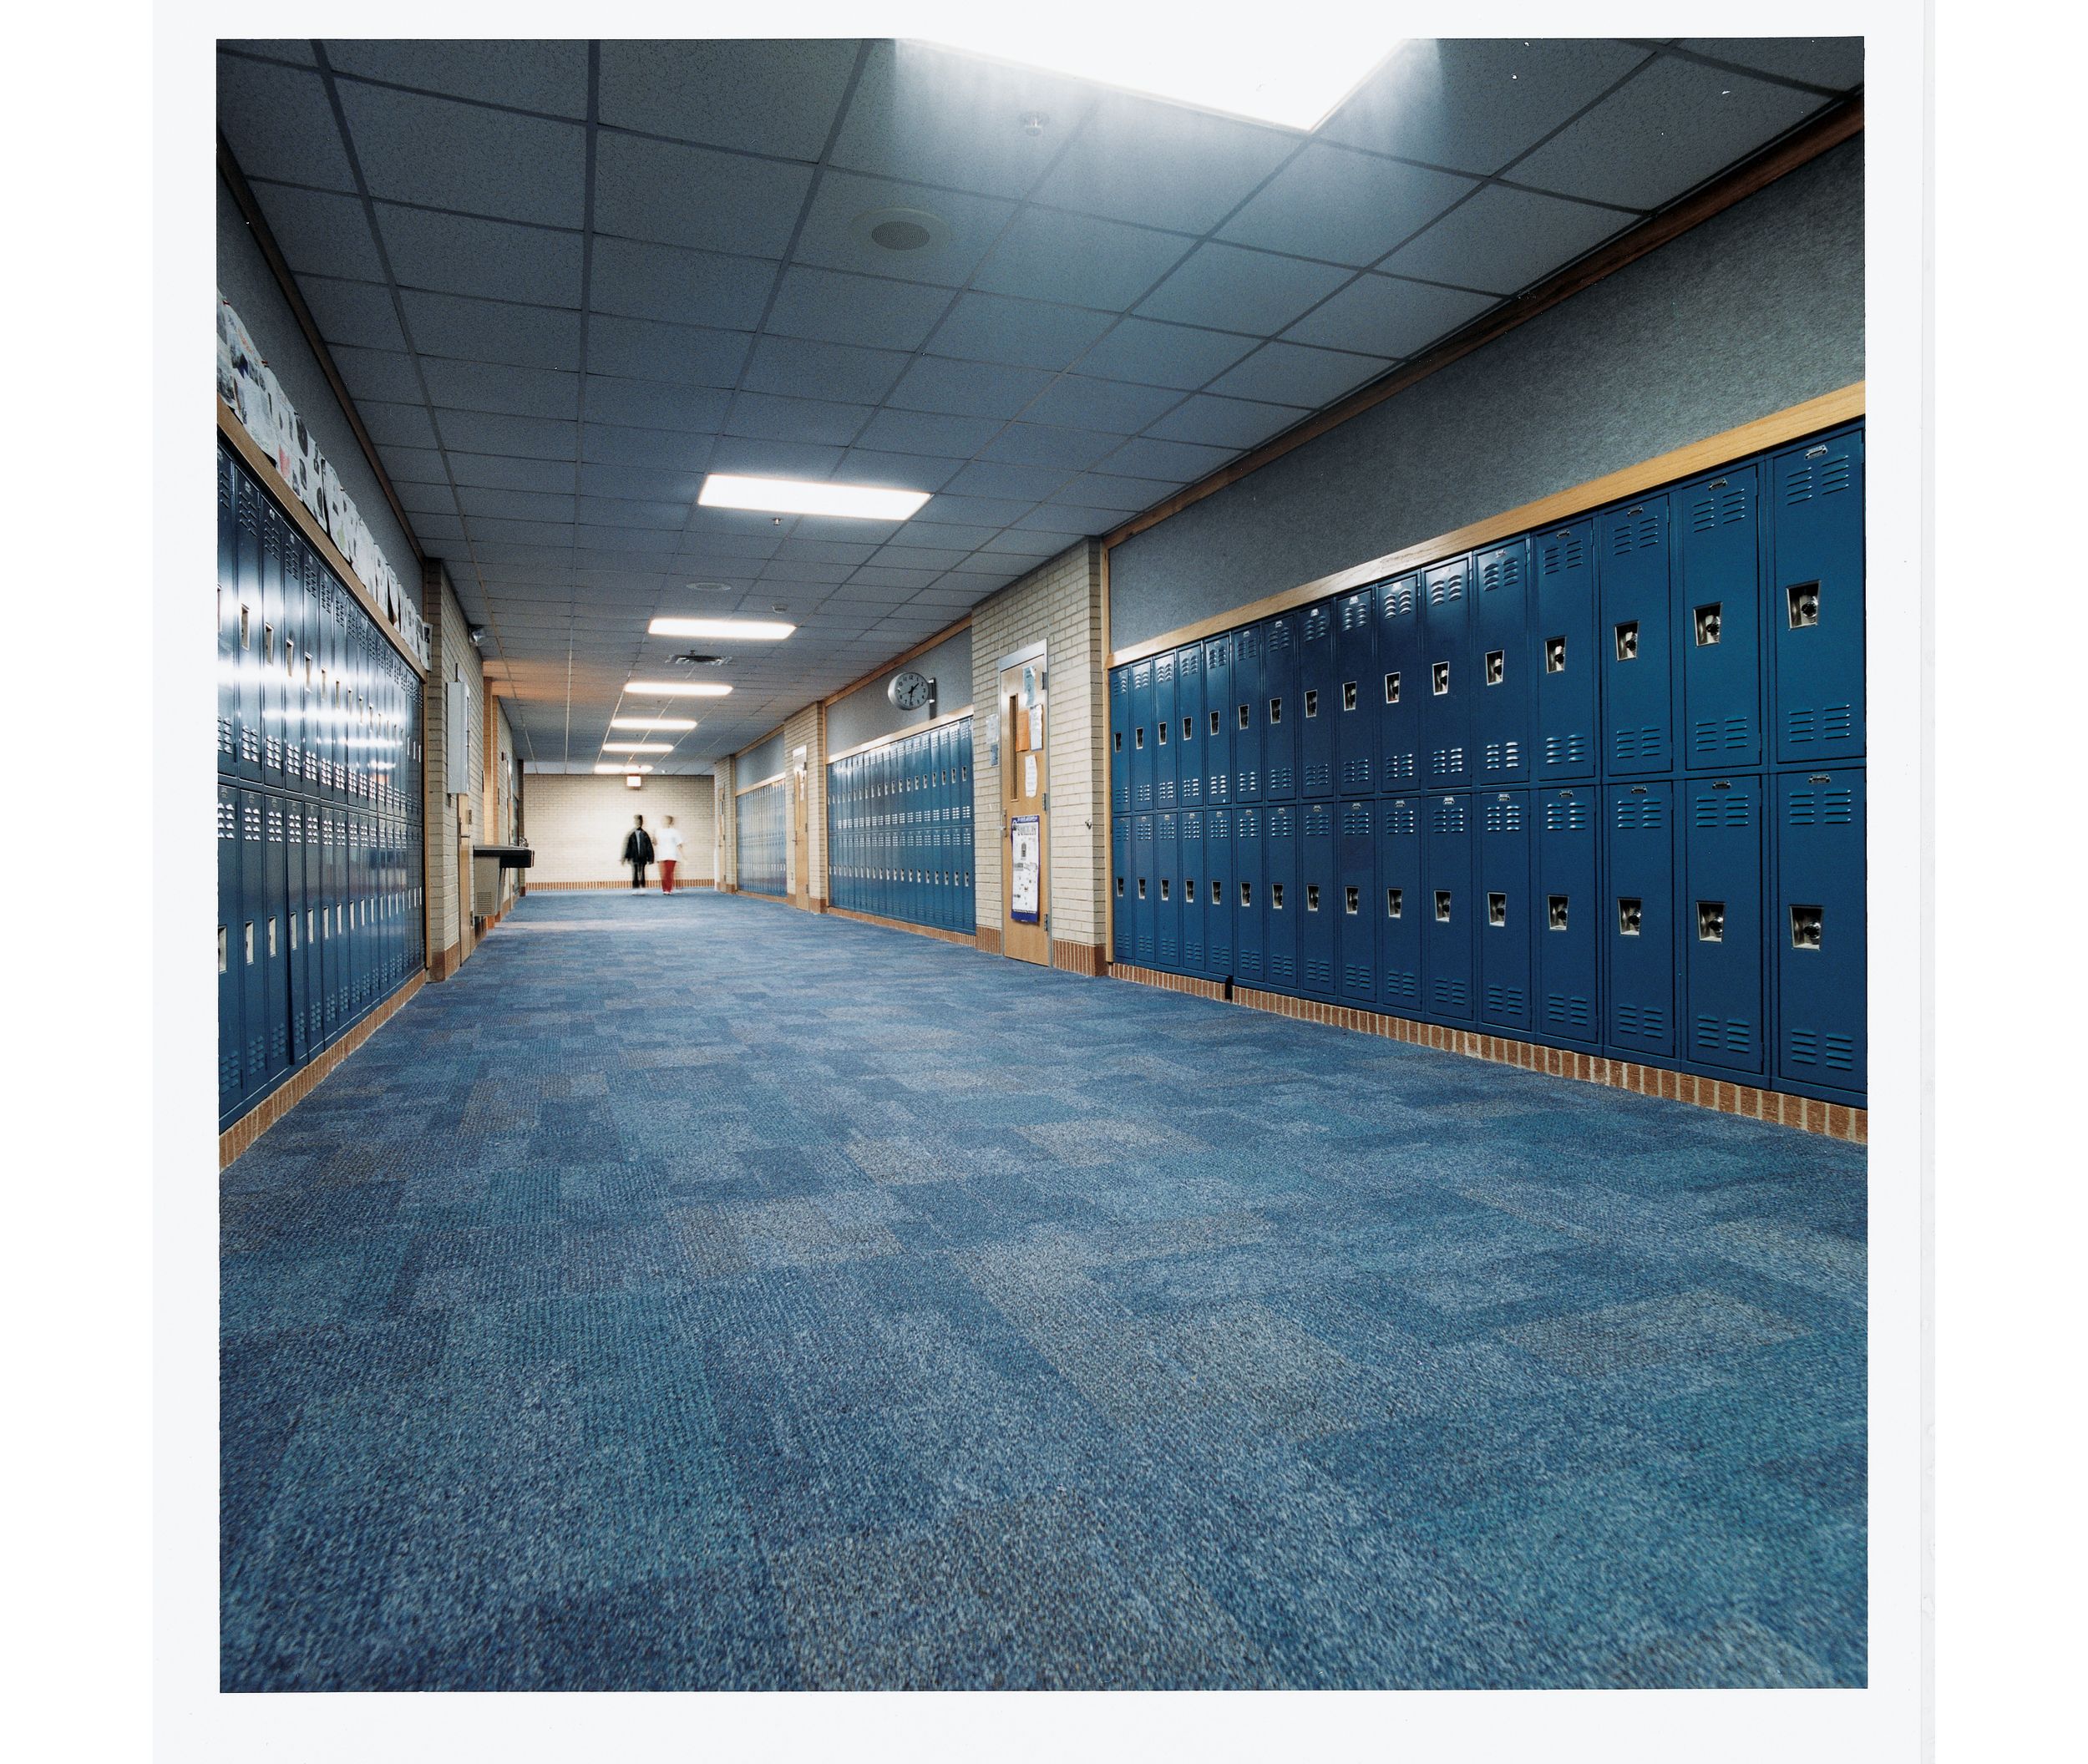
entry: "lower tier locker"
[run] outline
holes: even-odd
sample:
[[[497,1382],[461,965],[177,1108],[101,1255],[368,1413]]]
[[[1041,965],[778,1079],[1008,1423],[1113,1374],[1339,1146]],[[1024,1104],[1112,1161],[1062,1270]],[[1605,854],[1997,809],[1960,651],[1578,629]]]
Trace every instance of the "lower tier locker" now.
[[[1204,973],[1207,978],[1223,981],[1234,974],[1236,895],[1234,885],[1232,810],[1217,807],[1206,814],[1204,869],[1205,880],[1202,910],[1204,924]]]
[[[1300,910],[1297,923],[1300,991],[1307,996],[1330,999],[1335,996],[1338,902],[1340,899],[1339,864],[1335,837],[1334,803],[1314,800],[1300,806],[1298,853]]]
[[[1131,907],[1131,819],[1127,817],[1115,820],[1112,825],[1111,941],[1113,961],[1129,962],[1135,961],[1135,939]]]
[[[1776,961],[1777,1076],[1790,1087],[1861,1102],[1867,1088],[1867,930],[1865,920],[1865,772],[1853,767],[1831,772],[1789,774],[1776,778],[1776,910],[1770,927]]]
[[[306,810],[304,803],[293,801],[286,805],[285,930],[291,1059],[300,1064],[318,1045],[312,1032],[311,992],[308,976],[307,946],[301,931],[306,899]]]
[[[1490,1026],[1522,1036],[1533,1031],[1532,955],[1534,916],[1531,910],[1532,845],[1527,791],[1484,792],[1481,797],[1477,892],[1482,910],[1478,927],[1481,1021]]]
[[[1179,907],[1179,814],[1171,811],[1156,814],[1154,867],[1155,964],[1161,968],[1176,972],[1181,966]]]
[[[1597,793],[1593,786],[1551,788],[1537,793],[1535,911],[1543,915],[1537,929],[1535,965],[1539,1033],[1547,1040],[1593,1045],[1599,1040],[1600,1020],[1597,1006],[1603,911],[1597,893],[1598,863]]]
[[[266,843],[262,797],[256,788],[241,788],[237,793],[240,834],[238,904],[232,960],[241,973],[242,1094],[250,1097],[259,1092],[269,1081],[268,994],[265,949],[266,884],[265,856]]]
[[[243,1078],[242,1016],[244,971],[241,960],[240,790],[221,783],[218,785],[215,808],[217,843],[218,936],[219,1109],[221,1120],[236,1109],[246,1091]]]
[[[1685,950],[1685,1057],[1690,1062],[1758,1080],[1765,1068],[1765,926],[1763,918],[1763,780],[1755,776],[1690,780],[1685,787],[1684,889],[1680,928]]]
[[[1155,966],[1155,933],[1157,902],[1155,831],[1153,817],[1148,814],[1133,817],[1132,859],[1133,882],[1133,960],[1138,966]]]
[[[1199,809],[1185,809],[1181,816],[1178,874],[1181,896],[1178,906],[1181,969],[1185,974],[1201,975],[1206,971],[1205,932],[1208,899],[1205,890],[1205,814]],[[1189,773],[1184,769],[1181,780],[1185,783]]]
[[[252,904],[261,928],[259,935],[265,959],[268,1023],[267,1070],[271,1080],[282,1075],[291,1065],[289,957],[285,920],[289,900],[287,831],[287,803],[280,796],[263,795],[266,826],[264,897]]]
[[[1609,952],[1604,989],[1608,1003],[1606,1042],[1619,1057],[1671,1059],[1675,1056],[1675,996],[1678,953],[1675,916],[1675,850],[1671,784],[1665,782],[1613,784],[1606,788],[1605,836],[1610,915],[1606,943]]]
[[[1469,1021],[1473,1017],[1475,910],[1472,889],[1473,864],[1471,798],[1453,794],[1427,797],[1423,817],[1423,894],[1421,944],[1425,1014],[1450,1021]]]
[[[1299,991],[1297,920],[1299,912],[1297,814],[1295,804],[1275,803],[1265,807],[1264,825],[1264,893],[1263,935],[1267,984],[1272,990],[1295,994]]]
[[[1233,814],[1232,869],[1234,903],[1234,974],[1238,981],[1259,987],[1268,984],[1263,823],[1264,809],[1255,805],[1236,806]]]
[[[1337,863],[1339,882],[1336,941],[1338,994],[1344,1002],[1363,1006],[1376,1001],[1380,915],[1376,899],[1376,842],[1375,827],[1379,805],[1371,799],[1351,799],[1338,804]]]
[[[323,870],[321,986],[324,1032],[329,1040],[342,1025],[346,1016],[345,924],[343,902],[345,882],[345,840],[343,813],[336,808],[322,811],[322,854]]]
[[[1376,878],[1379,953],[1378,1001],[1387,1011],[1418,1016],[1424,1010],[1421,976],[1422,875],[1421,798],[1406,797],[1386,799],[1380,807],[1376,845]]]

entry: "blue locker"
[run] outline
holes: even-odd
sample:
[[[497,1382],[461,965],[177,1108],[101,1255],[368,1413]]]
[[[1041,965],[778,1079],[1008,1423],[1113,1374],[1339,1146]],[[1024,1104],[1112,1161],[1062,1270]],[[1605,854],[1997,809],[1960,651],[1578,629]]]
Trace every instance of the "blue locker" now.
[[[1232,832],[1233,810],[1219,806],[1207,811],[1204,855],[1206,885],[1203,894],[1205,950],[1204,972],[1209,978],[1223,981],[1234,973],[1234,936],[1236,910]]]
[[[1370,793],[1376,788],[1377,707],[1382,695],[1376,672],[1375,591],[1366,588],[1340,597],[1335,606],[1336,788],[1344,797]]]
[[[1237,806],[1233,812],[1233,853],[1234,976],[1240,982],[1258,986],[1267,985],[1266,934],[1267,893],[1264,875],[1262,807],[1249,804]]]
[[[1206,893],[1205,814],[1200,809],[1185,808],[1181,814],[1178,879],[1179,896],[1177,916],[1180,928],[1180,965],[1183,973],[1201,975],[1206,969],[1205,927],[1208,896]],[[1182,775],[1185,783],[1189,774],[1185,768]]]
[[[1685,945],[1685,1054],[1687,1060],[1758,1078],[1765,1069],[1766,976],[1765,969],[1763,782],[1760,777],[1741,775],[1713,779],[1690,779],[1685,786],[1685,881],[1680,930]]]
[[[1183,647],[1175,656],[1175,759],[1178,801],[1183,808],[1201,805],[1204,798],[1204,763],[1203,749],[1203,724],[1205,696],[1203,645],[1197,643]]]
[[[1676,1052],[1675,996],[1678,957],[1675,905],[1675,852],[1671,783],[1652,782],[1612,784],[1605,790],[1609,924],[1605,940],[1609,952],[1604,988],[1608,1007],[1607,1043],[1620,1057],[1673,1059]]]
[[[1774,459],[1773,570],[1766,615],[1775,632],[1774,670],[1777,760],[1783,763],[1814,765],[1855,759],[1865,752],[1865,606],[1862,434],[1859,429],[1788,450]]]
[[[1235,631],[1231,672],[1233,799],[1236,803],[1260,803],[1264,792],[1264,728],[1266,707],[1262,691],[1266,640],[1266,627],[1256,624]]]
[[[1599,1037],[1599,981],[1603,914],[1598,893],[1597,793],[1590,786],[1552,788],[1537,793],[1536,879],[1533,910],[1537,917],[1535,971],[1539,1030],[1548,1040],[1594,1045]]]
[[[220,779],[216,788],[215,819],[217,846],[218,924],[217,933],[219,1057],[219,1110],[221,1121],[236,1109],[245,1092],[242,1035],[244,983],[241,849],[241,790]]]
[[[1535,609],[1528,665],[1536,681],[1537,778],[1542,782],[1594,778],[1599,738],[1596,611],[1593,522],[1583,521],[1544,533],[1534,541]]]
[[[1675,493],[1680,517],[1676,548],[1680,599],[1675,626],[1683,660],[1684,764],[1692,769],[1745,770],[1764,763],[1761,728],[1763,677],[1759,613],[1763,544],[1757,466],[1749,464],[1729,469]]]
[[[1422,620],[1425,669],[1422,738],[1427,781],[1432,788],[1457,788],[1471,782],[1472,704],[1477,685],[1471,651],[1471,560],[1457,559],[1425,570]]]
[[[237,776],[237,732],[239,715],[239,486],[231,454],[220,447],[218,454],[218,503],[217,651],[215,766],[220,774]]]
[[[1335,904],[1337,912],[1338,993],[1345,1002],[1361,1006],[1376,1001],[1378,979],[1380,911],[1376,895],[1377,803],[1374,799],[1351,798],[1339,803],[1339,897]]]
[[[1523,783],[1529,779],[1533,743],[1533,673],[1528,662],[1531,565],[1528,540],[1518,538],[1478,554],[1472,570],[1478,591],[1472,615],[1478,687],[1473,697],[1473,743],[1479,764],[1476,783],[1482,786]]]
[[[1234,720],[1233,672],[1234,636],[1231,633],[1206,641],[1204,646],[1204,717],[1202,753],[1204,773],[1204,800],[1209,807],[1229,803],[1232,799],[1232,743]]]
[[[341,893],[339,811],[329,805],[322,807],[319,816],[319,849],[321,883],[317,909],[318,984],[322,1039],[330,1040],[342,1023],[342,1003],[339,903]]]
[[[1298,616],[1298,732],[1299,794],[1304,798],[1325,798],[1335,793],[1335,726],[1340,714],[1333,603],[1325,601],[1305,609]]]
[[[1272,802],[1294,798],[1297,793],[1300,712],[1298,699],[1298,621],[1295,614],[1273,616],[1264,623],[1261,667],[1263,799]]]
[[[1599,638],[1603,665],[1602,713],[1607,770],[1612,774],[1650,774],[1672,770],[1675,763],[1674,727],[1675,646],[1673,642],[1670,506],[1663,495],[1604,514],[1596,524],[1603,628]]]
[[[317,1046],[311,1032],[312,1000],[307,981],[307,946],[302,933],[306,900],[305,804],[294,799],[286,804],[284,924],[281,934],[285,945],[287,1011],[290,1038],[289,1051],[292,1063],[302,1063]]]
[[[1419,779],[1424,714],[1429,691],[1428,672],[1422,653],[1422,603],[1424,578],[1416,573],[1378,585],[1375,591],[1376,707],[1379,789],[1388,793],[1412,791]]]
[[[260,790],[249,787],[236,790],[240,836],[238,914],[231,930],[233,946],[230,958],[241,974],[242,1043],[242,1096],[252,1097],[263,1089],[271,1080],[269,995],[266,943],[267,888],[264,798]]]
[[[1155,744],[1153,728],[1154,709],[1152,659],[1133,662],[1131,670],[1130,712],[1132,724],[1130,776],[1133,813],[1147,814],[1153,808]],[[1020,763],[1012,753],[1011,742],[1010,763]]]
[[[1308,996],[1332,998],[1336,994],[1337,928],[1341,898],[1340,871],[1335,834],[1335,803],[1310,800],[1300,805],[1298,854],[1298,913],[1295,920],[1300,991]]]
[[[1133,910],[1133,961],[1148,969],[1156,966],[1155,930],[1158,900],[1154,818],[1149,814],[1133,817],[1132,858]]]
[[[1386,1010],[1411,1016],[1422,1015],[1421,927],[1423,921],[1421,799],[1411,796],[1386,798],[1381,803],[1378,822],[1376,875],[1380,971],[1377,1000]]]
[[[305,675],[306,648],[317,621],[310,613],[310,601],[318,568],[317,556],[294,531],[286,536],[284,577],[284,625],[281,640],[281,658],[284,674],[284,769],[290,788],[301,791],[305,788],[305,758],[309,706]]]
[[[1471,798],[1463,794],[1442,794],[1424,798],[1423,891],[1421,943],[1426,1015],[1451,1022],[1471,1021],[1474,1016],[1475,974],[1472,827]]]
[[[1865,918],[1865,772],[1859,767],[1821,773],[1789,774],[1777,778],[1777,907],[1769,930],[1776,956],[1777,1072],[1781,1082],[1792,1087],[1861,1102],[1867,1087],[1867,930]]]
[[[1172,972],[1181,969],[1180,917],[1179,814],[1169,810],[1155,815],[1154,890],[1155,966]]]
[[[236,486],[236,606],[231,615],[236,627],[236,690],[235,695],[236,776],[243,782],[257,782],[261,779],[262,714],[260,646],[264,621],[261,607],[261,526],[265,499],[256,482],[241,471]]]
[[[1180,749],[1175,738],[1177,654],[1170,651],[1155,656],[1153,661],[1153,804],[1156,810],[1169,810],[1178,806],[1177,756]]]
[[[1133,924],[1131,848],[1132,821],[1128,818],[1114,821],[1112,827],[1112,881],[1111,961],[1123,964],[1135,961],[1136,934]]]
[[[1515,1036],[1530,1034],[1536,1026],[1533,980],[1533,945],[1536,920],[1533,907],[1533,845],[1528,793],[1521,789],[1480,793],[1477,896],[1481,1021]]]
[[[1131,778],[1130,734],[1132,725],[1132,669],[1127,666],[1112,670],[1110,677],[1111,783],[1112,815],[1122,816],[1133,813]]]
[[[1261,929],[1267,985],[1273,990],[1295,994],[1298,991],[1299,933],[1297,808],[1295,804],[1278,803],[1268,805],[1264,811],[1263,847],[1263,894],[1265,902]]]

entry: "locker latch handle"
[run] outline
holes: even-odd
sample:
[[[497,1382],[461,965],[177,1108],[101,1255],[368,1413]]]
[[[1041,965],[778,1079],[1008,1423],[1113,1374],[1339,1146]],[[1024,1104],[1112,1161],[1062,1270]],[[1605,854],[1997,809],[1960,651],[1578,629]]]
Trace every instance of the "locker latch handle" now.
[[[1618,903],[1619,935],[1635,936],[1641,935],[1643,924],[1643,901],[1639,898],[1619,897]]]
[[[1385,674],[1385,702],[1388,704],[1396,704],[1400,702],[1401,675],[1396,671]]]
[[[1548,638],[1545,643],[1545,668],[1547,672],[1556,673],[1563,672],[1566,665],[1566,640],[1563,636]]]
[[[1714,602],[1695,608],[1695,640],[1697,646],[1710,646],[1717,645],[1721,641],[1722,623],[1722,603]]]
[[[1447,662],[1440,662],[1433,664],[1432,672],[1432,692],[1437,696],[1447,695],[1450,687],[1450,668]]]
[[[1489,928],[1505,928],[1507,922],[1507,898],[1505,893],[1490,892],[1487,897],[1487,915]]]
[[[1793,905],[1790,910],[1792,945],[1794,949],[1804,950],[1818,950],[1822,947],[1823,932],[1823,909],[1817,905]]]
[[[1484,661],[1484,684],[1487,687],[1498,687],[1504,682],[1504,652],[1498,650],[1487,652]]]
[[[1639,652],[1639,622],[1635,621],[1618,622],[1614,628],[1615,656],[1620,662],[1635,659]]]
[[[1435,918],[1438,923],[1451,923],[1452,898],[1450,890],[1437,890],[1435,894]]]
[[[1549,930],[1562,931],[1569,930],[1569,896],[1555,895],[1548,898],[1548,926]]]
[[[1817,581],[1792,585],[1787,591],[1788,626],[1794,630],[1817,626],[1820,621],[1820,585]]]
[[[1708,942],[1722,942],[1725,925],[1726,908],[1724,901],[1699,900],[1696,904],[1696,910],[1699,940]]]
[[[1387,917],[1395,920],[1400,919],[1403,914],[1403,890],[1397,888],[1387,888]]]

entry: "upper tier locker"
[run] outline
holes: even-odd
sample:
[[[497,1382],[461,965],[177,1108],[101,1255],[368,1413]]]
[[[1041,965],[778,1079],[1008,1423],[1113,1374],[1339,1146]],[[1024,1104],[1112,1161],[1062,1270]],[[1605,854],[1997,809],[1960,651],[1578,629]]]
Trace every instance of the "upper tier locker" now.
[[[1131,786],[1132,668],[1126,667],[1112,670],[1110,679],[1111,802],[1112,815],[1121,817],[1133,813]]]
[[[260,646],[261,729],[261,782],[273,788],[285,787],[286,680],[282,667],[282,646],[286,635],[286,575],[296,571],[293,554],[296,544],[290,527],[271,503],[263,502],[261,540],[261,635]]]
[[[1376,677],[1375,592],[1367,588],[1341,596],[1335,604],[1335,746],[1336,789],[1343,797],[1366,794],[1376,790],[1377,776],[1378,704],[1382,695]]]
[[[1299,795],[1310,798],[1326,798],[1335,793],[1335,726],[1339,717],[1334,610],[1332,602],[1322,602],[1304,609],[1298,616],[1299,641],[1298,708]]]
[[[1297,793],[1300,722],[1297,692],[1299,666],[1297,615],[1283,614],[1265,621],[1261,667],[1263,798],[1271,802],[1294,798]]]
[[[1173,727],[1177,800],[1183,808],[1202,805],[1204,799],[1204,763],[1203,748],[1203,719],[1205,698],[1203,645],[1197,643],[1183,646],[1175,655],[1175,699]]]
[[[1865,773],[1860,767],[1828,772],[1791,773],[1777,778],[1777,904],[1770,930],[1776,961],[1778,1077],[1786,1083],[1860,1102],[1867,1087],[1867,939],[1865,919]]]
[[[1423,799],[1423,891],[1422,936],[1424,1007],[1427,1016],[1449,1021],[1468,1021],[1472,1017],[1474,910],[1471,798],[1465,794],[1432,795]]]
[[[1528,636],[1530,566],[1528,540],[1519,538],[1478,554],[1473,567],[1478,589],[1473,612],[1473,641],[1479,668],[1478,689],[1474,696],[1472,736],[1479,764],[1476,783],[1482,787],[1524,783],[1531,776],[1533,671],[1529,664]]]
[[[1598,860],[1597,797],[1592,785],[1546,788],[1538,792],[1536,910],[1543,915],[1537,930],[1536,979],[1540,1032],[1548,1037],[1591,1045],[1599,1039],[1599,968],[1604,914],[1597,894]]]
[[[1233,633],[1205,641],[1203,665],[1205,714],[1200,733],[1204,799],[1207,806],[1221,806],[1232,801],[1232,735],[1234,719]]]
[[[1598,736],[1598,656],[1593,522],[1582,521],[1543,533],[1533,542],[1535,574],[1534,612],[1528,645],[1535,683],[1538,779],[1542,782],[1592,779],[1595,775]]]
[[[1602,614],[1603,690],[1602,709],[1607,768],[1611,774],[1654,774],[1675,768],[1674,708],[1676,695],[1671,628],[1673,597],[1669,502],[1662,495],[1602,515],[1598,528],[1597,545]]]
[[[1231,763],[1233,769],[1232,799],[1237,803],[1262,802],[1264,786],[1264,727],[1266,706],[1261,695],[1267,629],[1259,624],[1235,631],[1231,672]]]
[[[1183,973],[1201,975],[1206,969],[1205,810],[1186,808],[1181,811],[1178,855],[1180,966]]]
[[[1263,859],[1266,905],[1263,916],[1264,952],[1268,985],[1275,990],[1295,994],[1298,990],[1297,811],[1295,803],[1270,803],[1264,810]]]
[[[1130,748],[1131,811],[1136,814],[1148,814],[1153,807],[1154,770],[1153,661],[1148,659],[1134,662],[1130,668]]]
[[[1674,1019],[1678,949],[1675,919],[1675,852],[1671,783],[1663,782],[1611,784],[1605,792],[1608,874],[1610,895],[1607,943],[1609,952],[1604,988],[1609,1022],[1606,1040],[1623,1057],[1673,1058],[1676,1052]]]
[[[1238,981],[1257,986],[1267,983],[1265,930],[1266,889],[1262,831],[1264,809],[1257,804],[1237,805],[1232,814],[1232,867],[1234,904],[1234,974]]]
[[[1422,609],[1422,641],[1427,673],[1422,722],[1426,782],[1433,789],[1460,787],[1471,783],[1472,704],[1477,685],[1471,656],[1471,560],[1467,557],[1437,565],[1424,572],[1425,591]]]
[[[1528,793],[1522,790],[1478,792],[1481,826],[1477,888],[1481,910],[1478,930],[1481,1020],[1488,1026],[1517,1034],[1528,1034],[1534,1027],[1531,969],[1533,915],[1531,910],[1532,852]]]
[[[1330,999],[1335,995],[1336,930],[1340,895],[1339,861],[1335,835],[1334,804],[1327,801],[1309,801],[1300,804],[1298,935],[1300,990],[1307,996]]]
[[[239,508],[238,478],[230,454],[221,448],[218,454],[218,504],[217,647],[215,765],[220,774],[236,777],[240,609],[238,580]]]
[[[1380,805],[1374,798],[1350,797],[1339,803],[1338,850],[1340,892],[1338,901],[1337,944],[1339,992],[1344,1001],[1361,1006],[1372,1003],[1376,997],[1381,913],[1376,896],[1376,824]],[[1368,599],[1366,596],[1366,628],[1367,631]],[[1344,691],[1350,680],[1345,672]]]
[[[1421,936],[1423,912],[1421,822],[1422,798],[1408,796],[1386,798],[1379,806],[1376,864],[1379,962],[1378,1001],[1386,1009],[1417,1016],[1424,1007],[1421,981]]]
[[[1153,659],[1153,806],[1157,810],[1170,810],[1178,806],[1177,756],[1180,749],[1175,738],[1177,651],[1164,651]]]
[[[1386,794],[1412,791],[1419,777],[1424,712],[1428,693],[1426,663],[1422,656],[1422,600],[1424,578],[1416,573],[1378,585],[1374,592],[1375,614],[1378,788]]]
[[[263,622],[261,606],[261,529],[264,498],[257,484],[242,471],[236,484],[236,677],[233,712],[236,754],[231,770],[242,783],[261,781],[262,716],[260,647]]]
[[[1862,433],[1858,429],[1786,451],[1775,458],[1771,584],[1766,615],[1774,631],[1774,694],[1778,764],[1815,764],[1856,759],[1865,752],[1864,656],[1865,644]]]
[[[1690,769],[1747,770],[1762,765],[1762,676],[1759,608],[1762,538],[1757,467],[1751,464],[1731,468],[1675,492],[1674,502],[1682,514],[1676,550],[1680,596],[1675,628],[1683,661],[1683,718],[1685,766]]]
[[[1757,1078],[1763,1072],[1765,1057],[1764,803],[1761,778],[1737,774],[1728,778],[1690,779],[1685,786],[1685,884],[1680,930],[1685,949],[1685,1052],[1687,1059]]]
[[[1204,921],[1204,974],[1212,979],[1223,981],[1234,974],[1234,949],[1235,895],[1233,852],[1233,810],[1221,805],[1205,811],[1204,887],[1201,894]]]

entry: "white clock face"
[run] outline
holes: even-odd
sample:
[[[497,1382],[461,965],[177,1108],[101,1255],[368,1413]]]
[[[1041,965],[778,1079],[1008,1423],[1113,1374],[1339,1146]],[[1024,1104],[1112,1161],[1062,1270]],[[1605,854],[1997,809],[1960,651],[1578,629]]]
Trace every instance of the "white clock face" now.
[[[905,671],[894,676],[888,688],[889,699],[895,707],[905,710],[918,708],[927,703],[932,689],[931,682],[917,672]]]

